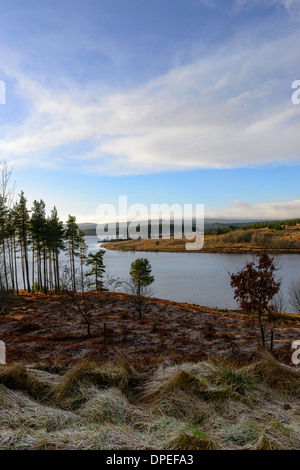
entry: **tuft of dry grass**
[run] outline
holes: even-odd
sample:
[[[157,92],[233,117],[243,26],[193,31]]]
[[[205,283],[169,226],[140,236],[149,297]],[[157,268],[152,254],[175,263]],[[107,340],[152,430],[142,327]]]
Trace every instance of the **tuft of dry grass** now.
[[[46,395],[49,390],[49,384],[44,381],[39,380],[35,375],[28,370],[24,364],[14,364],[10,365],[0,365],[0,384],[1,384],[13,390],[19,390],[27,393],[35,398],[40,398]]]
[[[248,374],[245,368],[235,369],[234,367],[220,361],[218,366],[213,362],[203,362],[195,364],[185,364],[178,368],[169,368],[168,372],[161,371],[145,384],[142,394],[143,398],[146,402],[158,404],[165,406],[166,400],[169,404],[172,402],[176,408],[181,409],[180,402],[184,402],[195,401],[195,397],[199,398],[206,401],[223,400],[236,397],[238,395],[245,395],[251,391],[254,381],[250,374]]]
[[[83,360],[73,367],[62,376],[57,383],[54,384],[51,390],[51,397],[57,402],[64,402],[66,406],[68,402],[73,405],[79,401],[84,401],[83,392],[86,388],[94,385],[101,388],[117,386],[120,390],[126,390],[129,384],[129,380],[131,376],[131,370],[124,367],[123,362],[120,367],[119,367],[111,363],[108,363],[100,366],[96,363],[85,360]]]
[[[299,449],[300,445],[300,439],[299,432],[296,432],[290,428],[278,422],[274,422],[266,427],[256,442],[252,447],[256,450],[290,450]]]
[[[259,357],[259,361],[249,366],[248,371],[262,383],[273,389],[285,394],[299,397],[300,393],[300,373],[290,367],[280,363],[272,354],[265,350],[262,350],[258,353]]]
[[[227,387],[232,397],[237,396],[235,395],[248,396],[256,387],[255,379],[251,372],[245,367],[238,367],[232,362],[228,360],[220,360],[222,359],[215,360],[211,359],[211,363],[213,367],[210,372],[209,377],[210,380],[214,385],[219,386]]]
[[[158,380],[154,380],[147,383],[143,393],[143,397],[145,401],[154,402],[159,401],[162,397],[166,397],[174,392],[180,391],[187,392],[194,395],[202,395],[208,392],[209,388],[205,380],[205,379],[200,378],[193,374],[184,370],[180,370],[173,375],[164,379],[160,377]]]
[[[112,423],[117,425],[124,424],[130,424],[135,427],[144,427],[151,417],[151,413],[148,411],[129,403],[129,402],[125,395],[116,387],[112,387],[104,390],[99,390],[86,402],[78,408],[77,413],[81,416],[93,422],[102,423]]]
[[[0,427],[8,427],[19,431],[22,429],[44,429],[48,432],[58,430],[72,424],[79,423],[82,421],[81,417],[73,413],[52,407],[43,405],[31,399],[23,393],[11,390],[10,390],[2,385],[0,388]]]
[[[220,445],[215,441],[206,433],[195,427],[193,427],[188,431],[181,433],[177,436],[171,439],[168,445],[168,449],[175,450],[215,450],[220,449]]]
[[[257,440],[260,434],[260,429],[258,425],[254,423],[247,421],[248,422],[234,423],[224,423],[224,424],[220,432],[220,435],[225,442],[228,442],[234,445],[240,446],[245,446],[252,443]]]

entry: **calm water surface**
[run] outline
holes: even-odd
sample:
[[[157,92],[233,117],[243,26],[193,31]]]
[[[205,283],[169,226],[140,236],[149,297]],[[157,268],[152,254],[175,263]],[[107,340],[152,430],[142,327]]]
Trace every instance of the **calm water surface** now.
[[[231,309],[237,307],[230,284],[230,277],[228,273],[236,272],[244,266],[246,262],[252,260],[252,255],[194,253],[190,252],[184,253],[178,253],[126,252],[121,252],[106,250],[104,261],[108,273],[123,280],[128,280],[131,262],[140,257],[148,258],[152,266],[152,271],[155,277],[155,281],[151,287],[154,297],[181,302],[193,303],[204,306]],[[281,291],[285,302],[284,311],[292,311],[291,307],[288,302],[288,290],[292,282],[300,280],[300,255],[276,255],[278,265],[277,278],[281,278],[282,282]],[[86,237],[89,250],[94,253],[99,249],[98,237]]]

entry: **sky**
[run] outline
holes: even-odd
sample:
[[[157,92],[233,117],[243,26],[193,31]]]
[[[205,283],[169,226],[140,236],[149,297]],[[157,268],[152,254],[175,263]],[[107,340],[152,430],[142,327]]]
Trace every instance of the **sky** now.
[[[206,217],[253,219],[300,218],[300,154],[300,0],[25,0],[2,0],[0,12],[0,159],[12,167],[18,193],[24,191],[30,208],[34,199],[45,201],[49,212],[55,204],[62,220],[75,213],[78,222],[96,222],[97,206],[104,203],[118,205],[118,196],[128,196],[128,204],[204,204]]]

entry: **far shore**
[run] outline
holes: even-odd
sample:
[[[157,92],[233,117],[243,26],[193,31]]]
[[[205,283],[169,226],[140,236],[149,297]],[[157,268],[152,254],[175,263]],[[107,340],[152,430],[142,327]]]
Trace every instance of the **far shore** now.
[[[280,231],[276,231],[265,229],[249,230],[238,230],[221,235],[211,234],[204,235],[204,247],[200,250],[186,250],[186,242],[192,242],[184,237],[180,239],[171,238],[167,239],[162,238],[150,239],[122,240],[115,240],[111,242],[100,242],[102,247],[109,250],[124,251],[158,252],[213,253],[242,254],[247,254],[258,253],[264,250],[271,254],[300,254],[300,225]]]

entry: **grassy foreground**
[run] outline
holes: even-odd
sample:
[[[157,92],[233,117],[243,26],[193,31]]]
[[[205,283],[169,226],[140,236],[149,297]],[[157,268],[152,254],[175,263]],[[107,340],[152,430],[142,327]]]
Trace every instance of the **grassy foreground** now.
[[[256,361],[248,366],[238,366],[231,361],[211,359],[206,361],[165,366],[148,373],[140,373],[121,355],[116,363],[97,363],[82,361],[68,370],[45,370],[41,364],[29,367],[19,364],[0,366],[0,449],[165,449],[192,450],[229,449],[300,449],[300,375],[297,370],[281,364],[267,352],[261,352]]]
[[[250,253],[248,252],[258,253],[264,249],[268,252],[276,254],[293,253],[300,253],[300,224],[292,227],[287,227],[283,230],[278,231],[265,228],[255,229],[251,228],[245,229],[238,229],[231,232],[219,235],[213,234],[206,234],[204,238],[204,245],[200,252],[205,253]],[[185,244],[188,240],[183,237],[182,239],[143,239],[120,241],[101,244],[107,249],[123,251],[140,251],[163,252],[186,252]]]

